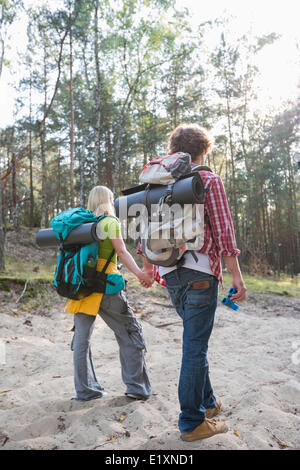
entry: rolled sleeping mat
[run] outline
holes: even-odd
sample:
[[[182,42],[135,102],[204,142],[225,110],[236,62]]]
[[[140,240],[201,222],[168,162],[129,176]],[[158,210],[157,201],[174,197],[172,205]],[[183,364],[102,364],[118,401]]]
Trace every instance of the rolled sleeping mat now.
[[[64,246],[81,244],[82,245],[100,241],[96,234],[96,230],[97,222],[83,224],[73,229],[65,240],[64,242]],[[37,232],[36,237],[36,242],[39,247],[43,248],[54,247],[59,246],[60,242],[54,233],[53,229],[42,229]]]
[[[166,194],[168,186],[164,185],[150,185],[149,190],[145,190],[146,186],[145,184],[123,191],[124,196],[122,196],[115,200],[115,205],[116,215],[119,216],[119,207],[127,207],[127,211],[133,204],[146,204],[147,199],[147,206],[158,203],[161,198]],[[182,204],[202,203],[205,195],[205,189],[200,175],[197,172],[196,174],[177,181],[173,184],[172,201],[173,204],[177,203]]]

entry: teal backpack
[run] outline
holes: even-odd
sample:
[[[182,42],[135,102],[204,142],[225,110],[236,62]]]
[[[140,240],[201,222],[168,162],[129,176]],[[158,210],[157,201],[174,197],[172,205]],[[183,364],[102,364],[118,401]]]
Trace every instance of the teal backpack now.
[[[57,291],[60,296],[75,300],[79,300],[89,295],[94,292],[109,294],[114,294],[125,288],[125,282],[123,276],[119,274],[106,274],[106,271],[115,253],[114,249],[101,272],[96,270],[98,254],[98,242],[89,243],[84,245],[64,246],[64,241],[72,230],[76,227],[85,223],[98,222],[104,218],[113,216],[105,215],[98,217],[90,211],[82,208],[67,209],[52,219],[51,225],[56,236],[60,241],[60,251],[57,262],[56,270],[53,283]]]

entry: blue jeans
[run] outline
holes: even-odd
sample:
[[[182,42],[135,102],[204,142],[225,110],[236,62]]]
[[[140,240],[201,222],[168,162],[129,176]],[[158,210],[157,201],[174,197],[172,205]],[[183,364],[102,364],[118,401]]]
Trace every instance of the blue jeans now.
[[[173,304],[183,321],[183,335],[182,360],[178,390],[181,413],[178,422],[179,428],[182,433],[190,432],[204,421],[206,409],[216,407],[216,401],[209,377],[209,370],[207,357],[208,343],[213,328],[218,292],[218,281],[216,277],[202,272],[181,267],[163,276]],[[194,285],[195,281],[206,281]]]

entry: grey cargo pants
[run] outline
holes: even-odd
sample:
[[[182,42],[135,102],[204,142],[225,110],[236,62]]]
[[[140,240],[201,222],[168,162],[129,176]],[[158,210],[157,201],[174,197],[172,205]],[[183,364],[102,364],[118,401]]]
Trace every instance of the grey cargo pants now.
[[[126,393],[144,396],[146,399],[151,395],[151,388],[144,356],[145,344],[142,328],[127,301],[125,294],[122,291],[117,294],[109,295],[104,295],[99,310],[99,314],[106,323],[114,332],[116,338],[119,345],[122,379],[126,387]],[[99,398],[103,395],[101,386],[97,380],[93,365],[90,344],[90,340],[96,317],[87,314],[77,313],[74,317],[75,331],[71,346],[71,348],[74,352],[74,378],[76,394],[75,400],[84,401]]]

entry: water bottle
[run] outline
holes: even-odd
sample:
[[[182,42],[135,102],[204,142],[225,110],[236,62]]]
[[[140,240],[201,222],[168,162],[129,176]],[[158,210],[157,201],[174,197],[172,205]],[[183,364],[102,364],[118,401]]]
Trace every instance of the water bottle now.
[[[96,266],[96,262],[93,257],[89,257],[86,263],[86,265],[90,268],[94,268]]]

